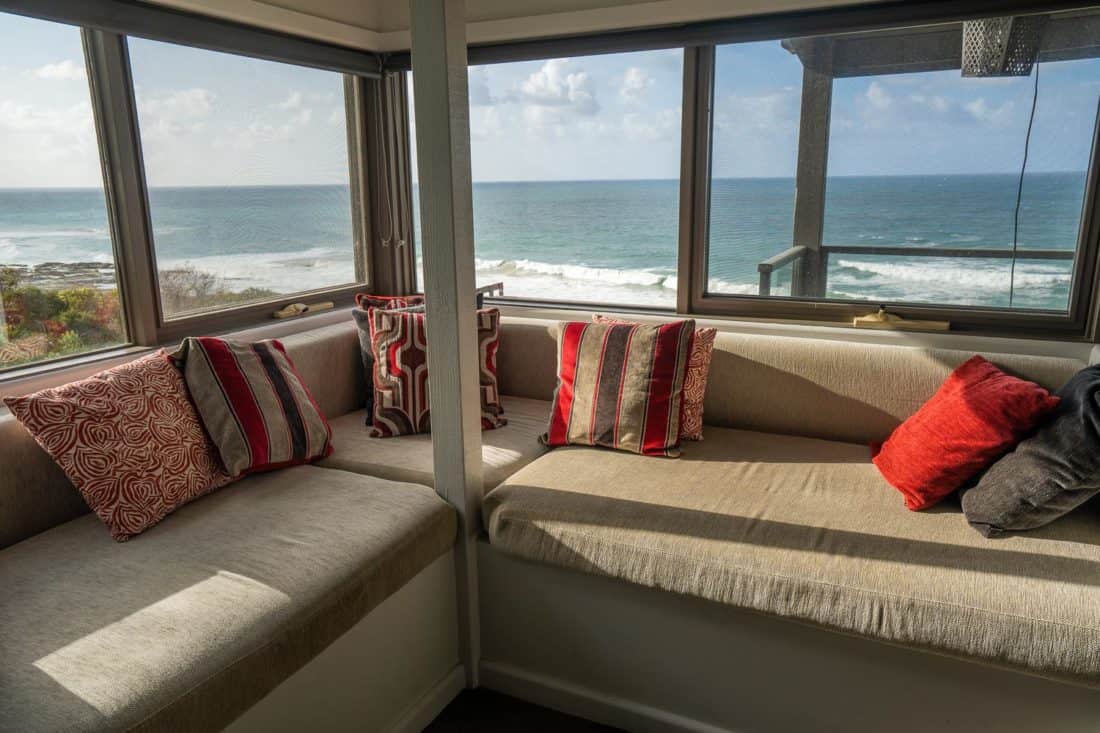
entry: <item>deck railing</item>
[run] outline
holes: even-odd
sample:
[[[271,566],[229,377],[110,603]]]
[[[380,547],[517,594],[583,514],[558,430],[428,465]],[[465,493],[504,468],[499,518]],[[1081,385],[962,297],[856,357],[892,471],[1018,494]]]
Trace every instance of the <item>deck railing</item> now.
[[[829,257],[834,254],[866,256],[923,257],[992,259],[1045,260],[1072,260],[1075,255],[1075,250],[1001,249],[923,247],[858,245],[824,245],[815,252],[807,246],[793,246],[763,261],[758,264],[759,284],[759,295],[766,296],[771,295],[773,272],[789,264],[792,268],[791,287],[793,297],[809,295],[802,284],[807,281],[807,270],[815,259],[819,272],[815,281],[821,283],[821,293],[827,292],[827,284]]]

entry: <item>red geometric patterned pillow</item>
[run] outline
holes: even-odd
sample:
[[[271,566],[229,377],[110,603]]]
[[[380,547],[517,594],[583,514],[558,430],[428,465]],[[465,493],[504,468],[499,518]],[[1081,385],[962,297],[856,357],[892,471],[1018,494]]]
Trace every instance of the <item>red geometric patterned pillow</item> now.
[[[5,404],[67,475],[94,512],[106,523],[114,540],[123,541],[146,530],[179,507],[231,482],[189,399],[183,378],[162,350],[74,383],[25,396],[4,398]]]
[[[569,445],[602,446],[646,455],[678,457],[685,373],[694,333],[694,320],[654,325],[569,322],[562,325],[558,343],[559,362],[558,377],[548,430],[540,439],[550,447]]]
[[[386,437],[431,432],[428,378],[426,322],[423,311],[369,308],[372,350],[374,358],[373,371],[374,396],[371,437]],[[482,429],[492,429],[506,425],[498,387],[496,358],[500,336],[500,313],[497,308],[477,310]]]
[[[683,440],[702,441],[704,399],[717,329],[708,327],[696,329],[688,362],[684,390],[683,413],[679,437]],[[633,322],[621,320],[599,314],[593,314],[593,323],[604,323],[627,324]]]
[[[268,340],[251,343],[234,342],[212,337],[186,338],[172,358],[181,366],[189,391],[204,425],[217,447],[227,471],[234,476],[308,463],[330,455],[332,451],[332,429],[279,341]]]
[[[361,293],[355,296],[355,302],[360,308],[367,309],[374,307],[386,309],[396,309],[424,305],[425,301],[425,296],[421,294],[416,294],[401,296],[389,296]]]

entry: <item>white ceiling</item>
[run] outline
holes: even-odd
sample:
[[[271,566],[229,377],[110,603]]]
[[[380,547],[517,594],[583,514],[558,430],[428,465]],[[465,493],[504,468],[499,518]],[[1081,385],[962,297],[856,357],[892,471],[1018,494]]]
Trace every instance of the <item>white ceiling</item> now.
[[[479,43],[657,26],[783,11],[868,3],[877,0],[466,0],[469,43]],[[377,51],[406,50],[409,46],[407,0],[146,0],[151,2],[343,45]]]

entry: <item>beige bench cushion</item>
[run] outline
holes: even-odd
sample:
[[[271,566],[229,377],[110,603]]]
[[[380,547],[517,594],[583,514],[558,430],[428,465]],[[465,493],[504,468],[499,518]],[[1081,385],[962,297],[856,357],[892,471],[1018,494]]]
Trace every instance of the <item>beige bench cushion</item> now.
[[[187,506],[153,529],[125,544],[115,543],[95,515],[83,516],[0,552],[0,730],[212,730],[221,728],[315,655],[452,545],[456,530],[455,512],[429,489],[309,466],[251,477]]]
[[[512,476],[485,498],[484,513],[491,543],[504,551],[528,558],[817,624],[837,630],[1091,684],[1100,684],[1100,518],[1095,503],[1035,533],[993,541],[985,539],[967,525],[956,502],[917,514],[904,509],[900,495],[879,477],[864,446],[709,427],[704,443],[688,443],[680,460],[667,460],[589,448],[558,448]]]
[[[365,424],[366,412],[361,410],[330,421],[333,431],[334,453],[319,465],[401,481],[415,482],[428,486],[434,486],[432,442],[431,435],[424,434],[385,438],[370,438]],[[508,425],[498,429],[482,431],[483,476],[486,489],[494,487],[510,475],[545,453],[546,449],[537,439],[546,430],[551,402],[504,396],[503,403]]]
[[[0,550],[57,525],[74,519],[90,511],[83,498],[53,459],[38,445],[30,434],[13,415],[0,415]]]

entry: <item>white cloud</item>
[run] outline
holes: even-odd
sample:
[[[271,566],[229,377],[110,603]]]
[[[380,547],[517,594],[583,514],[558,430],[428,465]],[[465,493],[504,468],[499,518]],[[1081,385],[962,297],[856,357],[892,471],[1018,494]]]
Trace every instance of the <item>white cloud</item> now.
[[[619,91],[620,98],[629,103],[637,103],[643,99],[648,89],[654,85],[655,79],[647,74],[644,70],[638,67],[629,67],[625,73]]]
[[[680,127],[680,111],[677,107],[658,110],[655,114],[641,114],[633,112],[625,114],[622,121],[622,130],[626,138],[631,141],[651,142],[664,139],[670,139],[679,135]]]
[[[971,101],[964,105],[965,109],[976,121],[995,126],[1001,126],[1010,121],[1015,105],[1011,99],[997,106],[992,106],[982,97]]]
[[[82,81],[86,78],[86,73],[83,65],[79,65],[67,59],[56,63],[47,64],[34,70],[33,75],[38,78],[48,80]]]
[[[594,115],[599,111],[600,107],[596,98],[595,86],[590,76],[583,70],[570,72],[571,61],[567,59],[553,59],[545,62],[539,70],[531,74],[520,85],[520,100],[529,105],[566,108],[577,115]]]
[[[495,101],[488,85],[488,73],[486,69],[482,67],[470,67],[468,71],[468,90],[470,103],[474,106],[485,106],[493,104]]]
[[[159,96],[148,97],[143,100],[139,97],[139,108],[143,138],[165,140],[203,131],[213,108],[215,96],[212,92],[204,88],[190,88]]]
[[[916,105],[924,107],[934,112],[941,113],[947,112],[951,107],[951,101],[945,97],[940,95],[927,95],[919,94],[912,94],[908,97],[909,101]]]
[[[274,122],[263,119],[254,120],[246,126],[234,128],[229,136],[219,136],[214,141],[214,147],[228,148],[237,151],[249,151],[262,147],[286,142],[293,139],[303,128],[309,125],[313,117],[312,108],[301,108],[281,122]]]
[[[499,109],[494,106],[480,106],[472,110],[470,118],[471,130],[471,138],[482,140],[497,138],[504,134],[504,126]]]
[[[335,126],[344,125],[346,121],[346,112],[344,108],[340,107],[334,107],[329,114],[327,120],[330,125]]]
[[[302,93],[298,91],[291,91],[283,101],[275,105],[275,108],[286,111],[297,109],[302,106],[303,97]]]
[[[893,103],[893,98],[883,85],[874,80],[868,87],[864,95],[865,100],[872,109],[884,111],[890,108]]]
[[[785,88],[773,92],[751,95],[730,94],[721,99],[715,114],[716,126],[721,130],[773,132],[782,129],[796,127],[799,116],[799,94],[795,89]]]
[[[98,149],[90,104],[86,101],[65,105],[40,105],[0,99],[0,186],[55,185],[95,185],[100,181]]]

